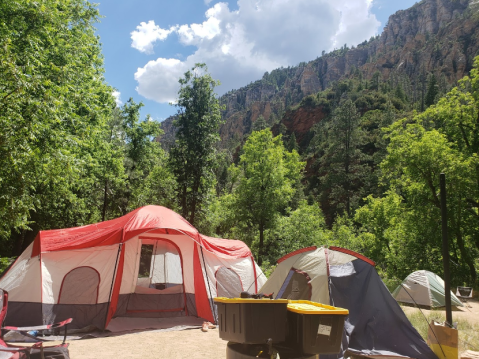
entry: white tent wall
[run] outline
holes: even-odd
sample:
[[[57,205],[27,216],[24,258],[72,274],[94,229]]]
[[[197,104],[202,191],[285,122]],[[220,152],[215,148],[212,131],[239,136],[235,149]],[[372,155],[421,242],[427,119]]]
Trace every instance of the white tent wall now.
[[[108,302],[113,279],[114,271],[119,249],[119,245],[106,246],[85,249],[51,252],[42,254],[42,301],[46,304],[57,304],[58,302],[60,291],[64,279],[67,274],[76,268],[83,267],[91,267],[99,273],[100,278],[97,303],[104,303]]]
[[[327,270],[327,263],[324,248],[318,248],[316,250],[300,253],[290,257],[279,263],[272,275],[260,291],[266,293],[274,293],[276,298],[290,270],[293,268],[307,273],[311,280],[312,291],[311,294],[311,300],[323,303],[329,303],[329,294]]]
[[[305,253],[294,263],[291,265],[295,268],[305,272],[310,276],[311,280],[312,293],[311,294],[311,300],[321,303],[329,303],[328,271],[324,248],[319,248],[314,251]]]
[[[33,244],[32,242],[15,262],[9,270],[8,275],[4,275],[0,280],[0,287],[9,293],[9,301],[41,303],[41,288],[40,265],[40,257],[38,256],[31,258]]]
[[[277,265],[273,272],[268,279],[268,281],[261,287],[260,291],[267,294],[274,293],[275,297],[277,295],[289,272],[293,265],[298,259],[305,254],[301,253],[288,258],[283,261]]]
[[[38,310],[44,324],[58,322],[72,317],[76,319],[68,327],[73,328],[82,328],[92,325],[101,328],[105,325],[110,293],[112,286],[115,267],[119,254],[120,244],[115,245],[74,250],[70,250],[42,253],[42,301],[41,308],[30,314],[38,315]],[[74,282],[67,286],[71,290],[77,290],[80,295],[86,292],[93,296],[97,293],[97,298],[83,298],[71,301],[72,293],[63,293],[63,287],[66,276],[71,274],[73,270],[84,270],[88,268],[97,272],[99,281],[89,283],[84,280],[77,282],[77,287]],[[70,298],[66,303],[58,300],[65,297]],[[80,288],[78,286],[84,286],[85,292]],[[28,307],[21,307],[28,312]]]
[[[420,270],[412,273],[406,277],[400,286],[395,289],[392,294],[396,301],[406,303],[421,305],[431,307],[438,307],[445,306],[445,292],[443,279],[434,273],[424,270]],[[455,306],[464,306],[455,295],[451,291],[451,304]]]
[[[201,253],[201,249],[198,245],[198,251],[202,268],[204,269],[203,256],[206,266],[206,273],[208,280],[205,279],[205,286],[209,297],[211,292],[211,297],[217,297],[217,279],[216,275],[218,270],[223,267],[233,270],[237,274],[242,285],[242,289],[251,293],[256,292],[254,281],[257,280],[257,289],[261,288],[266,281],[266,278],[257,264],[250,257],[237,259],[215,254],[203,249],[203,254]],[[256,272],[256,278],[253,269],[254,264]]]
[[[328,262],[330,267],[335,266],[339,266],[347,263],[351,263],[352,261],[357,259],[357,258],[349,254],[332,250],[328,250]]]
[[[127,294],[134,293],[136,284],[139,265],[139,258],[141,250],[141,242],[137,236],[124,243],[125,248],[124,249],[125,252],[124,257],[124,264],[121,285],[119,294]]]
[[[429,283],[427,278],[423,271],[412,272],[402,283],[402,286],[398,287],[398,290],[393,292],[393,296],[398,302],[409,303],[413,304],[416,303],[419,305],[427,306],[431,306],[431,299],[429,289]]]

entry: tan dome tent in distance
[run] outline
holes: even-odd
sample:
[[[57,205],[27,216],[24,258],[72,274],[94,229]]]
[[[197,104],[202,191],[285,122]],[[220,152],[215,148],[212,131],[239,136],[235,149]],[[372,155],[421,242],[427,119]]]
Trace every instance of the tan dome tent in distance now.
[[[445,306],[445,292],[443,279],[434,273],[424,270],[412,272],[392,293],[393,296],[398,302],[414,304],[435,308]],[[463,306],[463,304],[451,291],[451,305],[456,306]]]

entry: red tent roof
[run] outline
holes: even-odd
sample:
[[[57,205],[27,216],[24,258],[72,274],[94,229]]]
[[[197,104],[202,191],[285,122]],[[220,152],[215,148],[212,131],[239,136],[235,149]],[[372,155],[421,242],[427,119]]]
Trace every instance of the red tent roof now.
[[[192,225],[176,212],[161,206],[149,205],[137,209],[124,216],[111,220],[94,224],[72,228],[40,231],[35,239],[32,254],[32,258],[44,252],[77,249],[110,245],[127,241],[139,234],[149,231],[167,234],[186,234],[206,249],[217,254],[221,254],[236,257],[251,257],[251,251],[244,242],[209,237],[201,235]]]

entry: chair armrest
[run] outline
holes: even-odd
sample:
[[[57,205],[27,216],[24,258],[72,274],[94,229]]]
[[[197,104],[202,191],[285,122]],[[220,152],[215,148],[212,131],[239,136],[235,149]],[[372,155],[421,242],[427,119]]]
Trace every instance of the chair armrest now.
[[[9,330],[21,332],[37,330],[41,330],[54,329],[62,327],[72,322],[72,318],[70,318],[64,321],[52,324],[38,326],[22,327],[5,326],[1,329],[8,330]]]

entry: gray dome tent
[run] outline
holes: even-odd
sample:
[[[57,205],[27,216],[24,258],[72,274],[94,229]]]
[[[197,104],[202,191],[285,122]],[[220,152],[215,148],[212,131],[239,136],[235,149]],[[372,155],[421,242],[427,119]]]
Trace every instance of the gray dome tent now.
[[[415,304],[430,307],[441,307],[445,306],[445,292],[443,279],[434,273],[426,270],[420,270],[412,273],[396,288],[392,294],[395,299],[399,302]],[[462,302],[451,292],[451,304],[454,306],[463,306]]]

